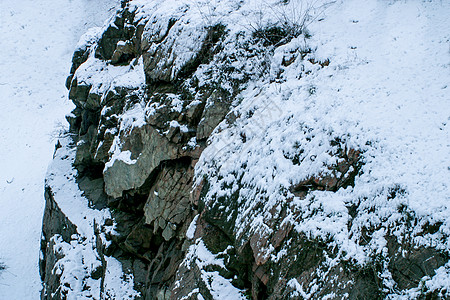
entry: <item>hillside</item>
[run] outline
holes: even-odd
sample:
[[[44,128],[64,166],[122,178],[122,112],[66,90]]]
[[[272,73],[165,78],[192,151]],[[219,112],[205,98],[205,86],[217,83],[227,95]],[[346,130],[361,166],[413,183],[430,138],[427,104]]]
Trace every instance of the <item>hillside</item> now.
[[[450,59],[450,4],[443,1],[285,1],[235,0],[206,2],[174,0],[164,1],[135,0],[122,2],[122,7],[106,26],[88,31],[77,45],[66,85],[75,108],[66,118],[70,128],[61,133],[46,178],[40,269],[43,285],[41,299],[437,299],[450,297],[449,231],[450,115]]]

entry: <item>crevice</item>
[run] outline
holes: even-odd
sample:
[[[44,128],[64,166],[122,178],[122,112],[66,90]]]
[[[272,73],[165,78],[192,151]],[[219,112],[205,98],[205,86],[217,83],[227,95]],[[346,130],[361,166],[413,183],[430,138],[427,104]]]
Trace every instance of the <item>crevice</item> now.
[[[216,53],[220,50],[215,46],[224,35],[225,33],[226,26],[222,24],[217,24],[208,28],[208,32],[202,46],[200,50],[195,57],[185,64],[178,73],[178,80],[184,80],[192,76],[200,65],[209,63],[213,58]]]

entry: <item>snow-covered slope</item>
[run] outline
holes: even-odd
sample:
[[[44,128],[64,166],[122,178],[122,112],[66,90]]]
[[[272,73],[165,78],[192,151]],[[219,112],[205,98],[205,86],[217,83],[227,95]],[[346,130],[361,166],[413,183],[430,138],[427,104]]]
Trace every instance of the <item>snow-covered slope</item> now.
[[[388,240],[394,235],[400,243],[410,243],[410,247],[426,246],[449,251],[450,210],[448,206],[450,198],[450,130],[448,126],[450,119],[450,38],[449,3],[436,1],[341,1],[329,6],[319,20],[308,26],[310,40],[297,39],[275,50],[270,76],[255,83],[242,94],[243,100],[234,111],[238,118],[233,124],[221,124],[197,166],[199,182],[206,177],[212,182],[207,198],[211,206],[221,197],[237,197],[237,203],[243,203],[236,216],[235,230],[238,235],[245,235],[249,229],[264,237],[271,237],[276,229],[271,226],[271,219],[288,206],[285,221],[309,238],[326,240],[328,247],[337,246],[340,253],[328,262],[328,268],[341,258],[361,265],[376,264],[373,259],[379,255],[384,262],[381,278],[386,293],[396,293],[399,289],[388,266],[393,259]],[[353,184],[329,188],[320,184],[330,183],[330,175],[340,177],[339,163],[353,150],[359,151],[359,165]],[[427,286],[441,285],[448,289],[450,264],[446,264],[432,280],[423,282]],[[314,295],[321,286],[313,283],[299,287],[299,292]],[[297,58],[305,47],[313,50],[302,60]],[[267,255],[276,255],[278,251],[268,242]],[[282,62],[297,56],[292,65],[285,67]],[[409,291],[414,296],[421,288]],[[319,61],[326,62],[326,66],[319,66]],[[325,280],[327,273],[317,277]]]
[[[66,75],[69,70],[73,50],[79,38],[89,27],[101,25],[109,14],[114,12],[110,10],[117,1],[70,0],[44,0],[40,1],[20,0],[18,1],[0,1],[0,47],[1,51],[0,64],[0,146],[0,261],[6,265],[6,270],[0,272],[0,299],[38,299],[41,286],[38,270],[40,231],[44,205],[43,194],[45,170],[52,157],[53,145],[59,129],[57,122],[63,124],[64,116],[73,106],[67,99],[67,92],[64,87]]]
[[[450,104],[449,88],[450,76],[450,3],[439,1],[386,1],[382,0],[304,1],[237,1],[131,0],[103,30],[89,33],[78,47],[67,84],[76,107],[68,118],[71,127],[59,144],[47,176],[41,271],[45,287],[44,298],[120,295],[132,298],[139,294],[145,299],[218,299],[222,298],[285,299],[340,299],[449,297],[450,285],[449,242]]]

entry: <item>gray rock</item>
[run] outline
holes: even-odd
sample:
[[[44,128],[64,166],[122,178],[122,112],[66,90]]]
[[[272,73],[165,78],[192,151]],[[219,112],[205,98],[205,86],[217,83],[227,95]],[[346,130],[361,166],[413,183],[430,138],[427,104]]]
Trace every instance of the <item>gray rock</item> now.
[[[220,122],[224,119],[228,112],[230,107],[230,100],[227,94],[218,91],[214,91],[208,100],[200,121],[198,125],[197,134],[197,140],[207,139]]]
[[[139,128],[134,128],[129,135],[122,137],[124,144],[122,151],[131,151],[132,157],[136,157],[136,163],[132,164],[128,164],[120,160],[116,160],[110,167],[106,168],[104,172],[105,190],[108,195],[116,198],[121,196],[123,191],[139,188],[143,185],[149,176],[163,161],[176,159],[179,154],[177,145],[171,143],[155,129],[152,126],[146,125]]]
[[[189,198],[192,184],[193,170],[189,165],[178,164],[166,166],[162,169],[149,193],[147,201],[144,208],[145,223],[153,225],[155,231],[159,228],[164,230],[163,234],[167,240],[174,236],[176,228],[176,224],[180,224],[185,221],[190,211],[190,200]]]

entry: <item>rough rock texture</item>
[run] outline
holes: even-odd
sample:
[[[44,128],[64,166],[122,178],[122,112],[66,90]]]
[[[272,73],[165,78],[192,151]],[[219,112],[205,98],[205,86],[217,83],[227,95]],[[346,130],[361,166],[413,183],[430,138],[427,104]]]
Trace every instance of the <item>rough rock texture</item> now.
[[[49,172],[45,194],[46,200],[40,266],[43,285],[42,299],[196,299],[201,296],[205,299],[303,299],[312,294],[315,300],[333,296],[338,299],[380,299],[388,294],[380,278],[384,270],[390,270],[398,292],[419,287],[425,276],[432,277],[437,269],[448,262],[448,253],[437,249],[417,246],[407,239],[402,242],[388,232],[387,262],[376,256],[364,266],[346,258],[331,240],[315,238],[294,228],[305,216],[301,210],[293,208],[293,199],[304,200],[315,192],[334,193],[353,186],[364,162],[364,150],[347,147],[339,138],[328,141],[335,151],[324,154],[336,163],[326,164],[323,173],[292,183],[283,203],[267,208],[268,199],[260,198],[251,208],[246,205],[256,199],[251,192],[260,188],[245,185],[245,174],[229,174],[229,186],[223,177],[223,194],[212,192],[210,177],[198,178],[195,185],[196,166],[211,134],[220,123],[231,128],[242,115],[229,110],[239,104],[241,93],[252,81],[270,74],[267,57],[294,37],[292,32],[271,23],[260,28],[228,26],[224,17],[208,17],[206,22],[201,9],[173,2],[141,1],[125,2],[110,23],[85,41],[74,53],[73,64],[67,83],[70,98],[77,107],[67,117],[70,127],[55,151],[54,165]],[[282,66],[287,69],[295,60],[304,61],[319,69],[328,67],[330,60],[319,61],[309,56],[313,50],[307,48],[282,56]],[[366,245],[380,228],[363,228],[359,245]],[[297,155],[285,155],[295,166],[304,163],[300,144]],[[436,298],[442,291],[424,291],[423,297]],[[240,4],[224,15],[240,15]],[[349,216],[356,217],[357,207],[348,206]],[[248,191],[248,201],[242,201],[240,193]],[[257,219],[261,220],[259,228],[250,224]],[[281,78],[282,69],[273,79],[273,83]],[[240,140],[246,141],[247,133],[240,133]],[[402,192],[393,189],[391,198]],[[223,150],[216,148],[214,153],[219,156]]]
[[[66,155],[58,156],[58,152],[73,152],[73,178],[67,175],[66,180],[73,180],[89,209],[106,212],[106,217],[92,220],[92,246],[96,252],[98,265],[93,272],[84,274],[84,281],[90,278],[99,281],[97,290],[85,283],[79,290],[64,278],[73,273],[67,265],[58,272],[54,270],[70,255],[58,250],[59,244],[53,241],[61,235],[61,242],[72,244],[85,234],[78,228],[75,220],[70,220],[70,211],[62,212],[52,194],[53,180],[48,180],[46,191],[46,207],[43,225],[41,272],[44,288],[42,292],[42,299],[64,299],[73,295],[97,298],[134,297],[134,293],[122,294],[107,286],[107,257],[113,257],[121,261],[122,271],[112,276],[132,276],[135,289],[142,299],[169,299],[177,270],[187,250],[186,231],[197,211],[190,193],[193,185],[194,167],[211,132],[225,116],[233,98],[238,92],[237,88],[229,92],[209,84],[198,85],[193,74],[201,64],[209,63],[218,44],[223,40],[224,29],[222,25],[207,27],[199,25],[186,26],[189,21],[176,8],[173,17],[157,16],[159,3],[153,7],[156,12],[154,16],[145,14],[145,6],[124,4],[110,24],[90,37],[75,51],[71,73],[67,80],[70,98],[77,107],[66,117],[70,125],[64,145],[58,144],[54,161],[68,159]],[[195,33],[198,46],[182,58],[177,58],[176,40]],[[98,78],[91,78],[96,71]]]

